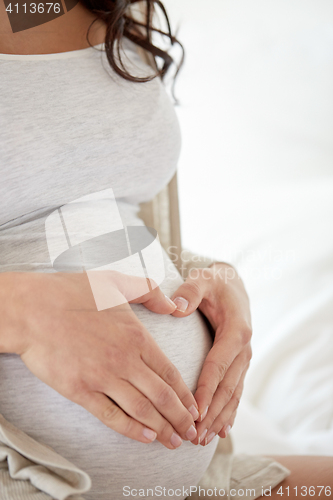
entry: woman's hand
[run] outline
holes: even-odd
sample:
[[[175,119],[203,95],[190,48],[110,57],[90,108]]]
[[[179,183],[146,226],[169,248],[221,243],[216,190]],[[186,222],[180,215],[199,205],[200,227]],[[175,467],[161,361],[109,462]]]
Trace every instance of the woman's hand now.
[[[249,366],[252,354],[250,343],[252,333],[249,300],[243,284],[233,267],[224,263],[216,263],[208,268],[200,269],[192,269],[188,278],[171,297],[178,307],[173,315],[177,317],[187,316],[198,308],[207,317],[215,332],[214,343],[206,359],[198,381],[195,397],[198,404],[200,416],[197,422],[197,438],[193,440],[194,444],[208,444],[216,434],[223,438],[227,436],[233,424],[243,388],[244,379]]]
[[[10,352],[18,354],[32,373],[63,396],[82,406],[110,428],[130,438],[146,443],[156,439],[169,449],[177,448],[184,439],[193,440],[196,435],[194,420],[198,415],[194,397],[182,379],[180,373],[164,354],[152,337],[135,315],[128,303],[98,312],[86,273],[55,273],[50,274],[34,273],[3,273],[0,279],[1,318],[0,323],[0,352]],[[132,302],[144,304],[149,310],[162,314],[170,314],[176,308],[157,287]],[[128,288],[140,290],[140,286],[147,285],[145,278],[130,277],[108,271],[111,293],[119,298]]]

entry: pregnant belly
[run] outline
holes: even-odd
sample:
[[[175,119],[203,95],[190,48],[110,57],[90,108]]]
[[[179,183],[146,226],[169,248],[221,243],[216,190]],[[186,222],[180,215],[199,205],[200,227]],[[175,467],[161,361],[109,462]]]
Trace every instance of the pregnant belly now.
[[[168,450],[156,441],[148,445],[131,440],[111,430],[81,407],[69,401],[47,386],[30,373],[18,356],[10,354],[1,354],[0,359],[0,404],[1,412],[6,419],[34,438],[52,447],[60,454],[88,473],[92,480],[92,490],[84,496],[86,500],[119,500],[124,498],[130,489],[141,490],[150,498],[158,497],[159,488],[170,490],[166,497],[173,499],[172,490],[187,488],[196,485],[208,466],[214,453],[217,443],[216,438],[207,447],[197,446],[185,441],[177,450]],[[133,310],[155,339],[161,348],[179,370],[186,384],[194,392],[203,363],[211,345],[211,338],[206,325],[198,311],[186,318],[178,318],[154,314],[141,305],[132,305]],[[173,268],[174,273],[169,273],[161,287],[164,293],[169,294],[173,293],[182,281]],[[180,496],[178,491],[174,498],[184,498],[188,495]],[[172,264],[167,262],[169,269]]]

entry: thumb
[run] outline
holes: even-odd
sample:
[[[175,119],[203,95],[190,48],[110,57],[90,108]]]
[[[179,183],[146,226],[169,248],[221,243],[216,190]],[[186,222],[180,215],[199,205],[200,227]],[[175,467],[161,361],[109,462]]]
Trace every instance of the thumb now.
[[[171,297],[172,301],[176,304],[177,308],[173,315],[180,317],[188,316],[196,310],[204,297],[206,284],[204,282],[201,276],[197,275],[199,276],[195,278],[188,277],[185,282],[181,285]]]
[[[129,301],[129,303],[138,303],[142,304],[149,310],[156,313],[161,314],[170,314],[174,312],[177,307],[169,297],[165,295],[154,281],[150,279],[147,279],[148,284],[150,291],[147,293],[135,299]]]
[[[151,279],[130,275],[116,271],[98,271],[94,270],[89,272],[89,282],[94,285],[95,295],[97,290],[100,296],[107,295],[109,302],[113,300],[115,304],[132,303],[143,304],[147,309],[160,314],[170,314],[175,311],[177,306],[161,291],[156,282]]]

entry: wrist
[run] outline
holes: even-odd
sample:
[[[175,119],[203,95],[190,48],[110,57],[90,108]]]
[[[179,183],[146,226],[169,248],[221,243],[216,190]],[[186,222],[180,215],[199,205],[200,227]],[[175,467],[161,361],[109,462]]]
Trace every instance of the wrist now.
[[[10,353],[21,354],[25,351],[24,332],[23,315],[20,310],[20,298],[25,280],[24,275],[27,273],[9,272],[4,273],[0,273],[0,353]]]
[[[237,272],[236,268],[232,265],[230,263],[224,262],[216,261],[211,264],[208,267],[217,273],[218,273],[219,277],[223,278],[226,283],[228,280],[237,279],[241,279]]]
[[[249,298],[244,284],[235,267],[228,263],[224,262],[213,262],[209,267],[213,275],[213,281],[214,285],[211,290],[210,298],[210,302],[214,304],[215,314],[218,309],[221,316],[225,319],[238,321],[238,312],[241,311],[245,318],[245,315],[250,325],[250,317]],[[217,303],[218,302],[219,306],[217,309]]]

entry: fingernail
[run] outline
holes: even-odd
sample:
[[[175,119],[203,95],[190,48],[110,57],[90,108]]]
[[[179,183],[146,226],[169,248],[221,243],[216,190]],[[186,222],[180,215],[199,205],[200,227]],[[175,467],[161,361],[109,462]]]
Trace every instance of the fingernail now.
[[[148,440],[153,441],[156,439],[157,435],[157,433],[148,428],[144,428],[143,430],[143,434]]]
[[[208,412],[208,408],[210,407],[207,406],[203,413],[201,415],[200,422],[204,421],[203,420],[206,416]]]
[[[181,312],[186,312],[186,311],[188,307],[189,303],[185,298],[181,297],[176,297],[173,301],[176,305],[177,306],[177,310]]]
[[[194,426],[192,425],[191,425],[187,432],[186,431],[186,435],[185,433],[187,439],[191,441],[195,439],[197,435],[197,432]]]
[[[225,436],[226,438],[229,433],[231,429],[231,427],[232,426],[228,425],[225,430]]]
[[[199,413],[197,409],[193,404],[189,409],[189,411],[193,417],[194,421],[196,421],[198,419],[199,415]]]
[[[173,433],[170,439],[170,441],[173,447],[175,448],[179,447],[182,443],[182,440],[178,434],[174,433]]]
[[[215,437],[215,433],[213,432],[211,433],[210,433],[206,439],[205,444],[208,445],[212,440]]]
[[[169,304],[173,306],[174,309],[178,308],[177,307],[177,306],[166,294],[165,297],[169,303]]]
[[[198,443],[199,444],[202,442],[205,437],[207,433],[207,429],[206,428],[199,438]]]

